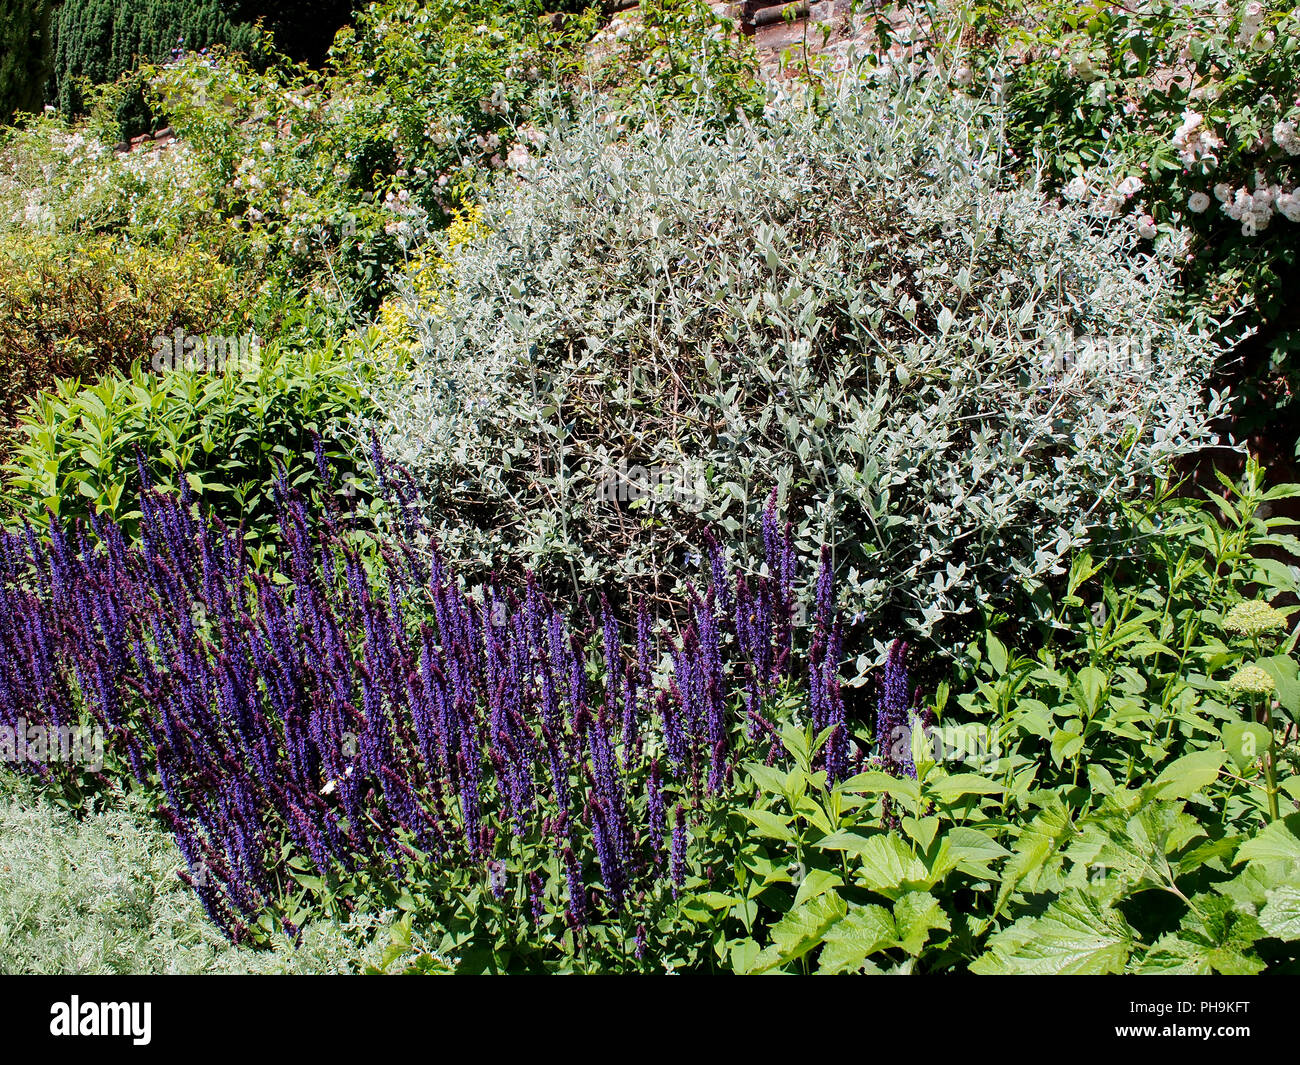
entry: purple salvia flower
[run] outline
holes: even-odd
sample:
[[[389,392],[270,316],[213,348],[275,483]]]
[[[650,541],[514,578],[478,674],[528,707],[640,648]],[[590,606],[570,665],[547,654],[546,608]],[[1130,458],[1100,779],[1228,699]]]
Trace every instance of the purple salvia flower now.
[[[675,810],[674,824],[671,841],[670,868],[674,897],[677,897],[678,891],[684,884],[686,873],[687,836],[685,811],[682,805],[678,804]]]

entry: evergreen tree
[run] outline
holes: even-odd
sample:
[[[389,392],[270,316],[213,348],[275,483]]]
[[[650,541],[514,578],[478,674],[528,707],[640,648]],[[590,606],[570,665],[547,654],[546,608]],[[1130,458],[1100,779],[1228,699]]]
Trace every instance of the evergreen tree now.
[[[45,103],[45,92],[53,51],[51,40],[53,0],[0,0],[0,121],[9,122],[17,111],[39,112]]]
[[[57,105],[67,114],[77,113],[83,106],[80,83],[83,78],[94,84],[106,83],[148,61],[163,61],[182,41],[185,49],[196,50],[220,43],[234,49],[249,49],[257,39],[254,26],[240,21],[232,0],[64,0],[55,17],[54,79]]]

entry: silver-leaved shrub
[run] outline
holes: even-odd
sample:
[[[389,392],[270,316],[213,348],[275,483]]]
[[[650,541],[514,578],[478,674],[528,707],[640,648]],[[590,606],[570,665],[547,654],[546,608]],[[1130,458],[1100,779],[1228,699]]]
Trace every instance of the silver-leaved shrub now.
[[[31,780],[0,770],[0,974],[349,973],[396,962],[399,971],[425,943],[403,932],[393,912],[356,912],[346,925],[321,919],[304,926],[297,938],[277,929],[266,951],[232,945],[206,917],[196,896],[177,875],[187,867],[170,834],[156,823],[139,801],[115,791],[103,794],[78,813],[40,793]]]
[[[414,370],[380,396],[382,447],[416,476],[447,552],[480,572],[527,569],[587,589],[669,581],[693,571],[704,526],[719,531],[738,565],[754,564],[742,545],[774,487],[808,554],[828,543],[848,578],[846,610],[922,631],[1056,571],[1066,553],[1111,519],[1117,500],[1142,492],[1173,458],[1203,443],[1220,398],[1202,396],[1213,348],[1164,313],[1176,266],[1171,254],[1139,255],[1131,225],[1101,222],[1009,179],[999,113],[933,85],[849,79],[822,108],[778,99],[758,123],[741,120],[723,134],[686,114],[660,119],[587,109],[567,127],[550,131],[547,152],[501,182],[483,211],[488,235],[447,251],[449,283],[434,306],[409,297],[417,341]]]

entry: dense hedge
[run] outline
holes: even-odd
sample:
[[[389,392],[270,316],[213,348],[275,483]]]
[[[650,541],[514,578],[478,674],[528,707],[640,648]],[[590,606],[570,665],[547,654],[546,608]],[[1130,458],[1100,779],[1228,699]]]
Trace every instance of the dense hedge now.
[[[9,121],[16,111],[37,111],[44,103],[43,87],[48,75],[52,49],[51,42],[52,0],[0,0],[0,121]]]
[[[254,26],[233,20],[223,0],[66,0],[55,15],[55,33],[53,102],[66,113],[77,113],[83,106],[81,78],[95,84],[106,83],[135,68],[141,60],[166,60],[181,39],[187,48],[200,49],[219,43],[242,51],[252,47],[258,36]]]

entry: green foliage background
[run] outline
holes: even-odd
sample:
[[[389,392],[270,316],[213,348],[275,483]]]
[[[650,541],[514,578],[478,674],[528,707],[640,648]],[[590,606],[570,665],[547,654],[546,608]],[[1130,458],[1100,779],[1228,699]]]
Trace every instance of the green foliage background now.
[[[38,111],[44,103],[44,86],[49,74],[52,57],[52,21],[54,9],[54,0],[0,0],[0,120],[7,121],[17,111]]]

